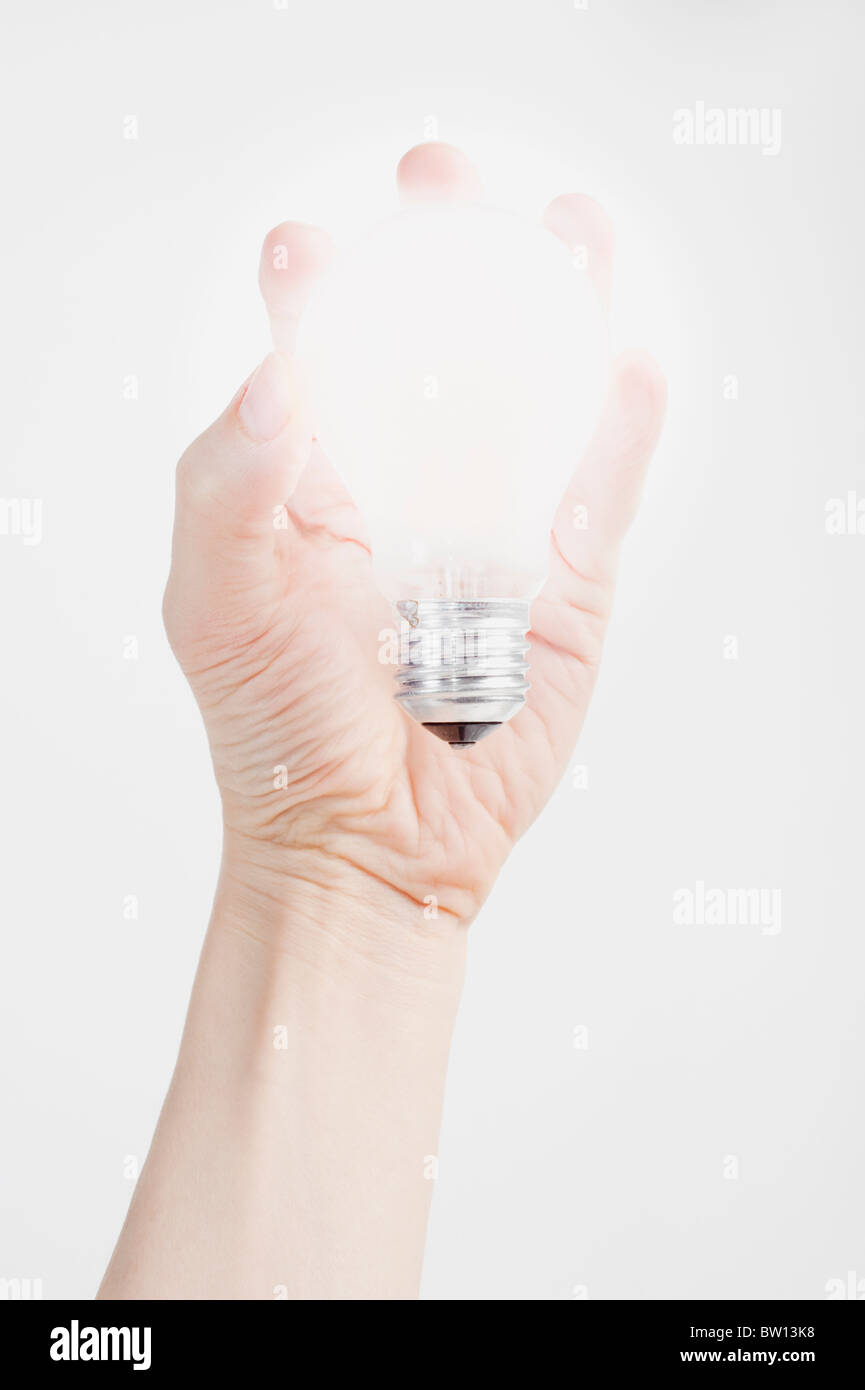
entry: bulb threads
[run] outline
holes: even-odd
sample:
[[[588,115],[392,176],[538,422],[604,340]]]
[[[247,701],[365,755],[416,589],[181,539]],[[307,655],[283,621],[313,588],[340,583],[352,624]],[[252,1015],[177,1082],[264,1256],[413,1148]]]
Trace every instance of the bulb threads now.
[[[402,620],[396,699],[408,714],[454,747],[470,746],[517,713],[527,696],[529,602],[509,599],[473,600],[402,600],[395,607]]]

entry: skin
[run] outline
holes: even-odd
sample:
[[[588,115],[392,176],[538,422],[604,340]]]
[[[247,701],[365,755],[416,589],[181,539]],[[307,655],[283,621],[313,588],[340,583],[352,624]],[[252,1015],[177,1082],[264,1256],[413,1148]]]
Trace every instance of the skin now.
[[[627,353],[614,363],[603,417],[552,522],[549,578],[532,608],[531,691],[526,708],[482,744],[456,753],[406,717],[393,701],[392,670],[378,662],[378,634],[394,620],[373,582],[363,522],[317,444],[292,367],[294,337],[308,291],[334,252],[323,231],[289,222],[271,231],[262,250],[260,282],[276,346],[214,424],[188,449],[178,465],[175,533],[164,610],[167,633],[204,717],[224,812],[224,862],[176,1070],[151,1150],[100,1297],[409,1298],[417,1294],[431,1184],[424,1173],[435,1150],[449,1043],[462,980],[466,934],[510,849],[544,806],[572,754],[597,676],[621,544],[635,512],[665,410],[665,385],[658,367],[642,353]],[[464,154],[445,145],[425,144],[405,154],[396,174],[402,202],[478,199],[481,180]],[[575,193],[554,199],[543,218],[570,247],[584,246],[601,298],[609,300],[613,244],[609,219],[592,199]],[[572,526],[576,505],[588,508],[588,528]],[[433,896],[438,915],[423,910]]]

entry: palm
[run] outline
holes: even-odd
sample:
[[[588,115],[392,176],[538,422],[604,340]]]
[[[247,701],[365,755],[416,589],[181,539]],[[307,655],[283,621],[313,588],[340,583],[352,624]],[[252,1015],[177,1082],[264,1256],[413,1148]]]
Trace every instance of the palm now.
[[[592,666],[533,635],[532,677],[548,694],[482,744],[461,751],[449,748],[403,714],[393,700],[393,668],[378,661],[382,634],[395,619],[374,585],[368,551],[345,534],[356,529],[343,497],[330,508],[318,498],[315,525],[298,524],[293,508],[275,551],[269,593],[256,588],[236,610],[231,640],[226,648],[205,633],[194,653],[181,654],[206,720],[229,825],[285,843],[337,852],[419,902],[433,894],[442,906],[462,916],[474,913],[514,840],[526,829],[553,789],[587,704]]]

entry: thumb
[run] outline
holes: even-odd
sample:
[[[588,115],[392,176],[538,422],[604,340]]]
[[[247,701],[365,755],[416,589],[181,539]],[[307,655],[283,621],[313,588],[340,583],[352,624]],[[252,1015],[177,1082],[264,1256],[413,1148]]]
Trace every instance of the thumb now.
[[[311,434],[297,381],[290,362],[279,352],[270,352],[220,416],[187,450],[178,464],[171,572],[166,593],[165,612],[171,638],[178,629],[194,628],[206,617],[209,623],[219,612],[234,619],[251,600],[263,597],[275,571],[279,537],[285,533],[284,505],[295,489],[310,452]]]

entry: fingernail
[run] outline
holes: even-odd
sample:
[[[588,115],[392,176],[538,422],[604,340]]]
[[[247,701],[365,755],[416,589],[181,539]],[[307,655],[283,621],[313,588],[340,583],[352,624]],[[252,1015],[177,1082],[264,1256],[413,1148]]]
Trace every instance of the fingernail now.
[[[251,438],[259,442],[266,442],[274,439],[281,433],[288,421],[295,400],[286,360],[279,352],[271,352],[263,360],[253,375],[240,404],[238,413],[241,425]]]

